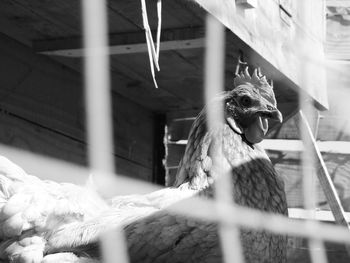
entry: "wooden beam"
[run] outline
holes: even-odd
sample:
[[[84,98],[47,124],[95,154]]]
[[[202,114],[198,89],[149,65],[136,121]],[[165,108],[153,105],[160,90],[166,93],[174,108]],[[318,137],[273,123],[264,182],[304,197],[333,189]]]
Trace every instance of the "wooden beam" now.
[[[162,30],[160,50],[162,51],[167,50],[174,50],[187,49],[200,48],[204,47],[204,29],[201,27],[195,27],[191,28],[167,29]],[[82,41],[80,37],[72,37],[74,38],[69,38],[49,40],[39,40],[32,43],[35,51],[42,54],[71,57],[82,57],[84,54],[84,50],[82,47]],[[144,31],[139,31],[135,32],[111,34],[109,38],[110,47],[109,51],[110,55],[127,54],[134,53],[147,52],[147,48],[146,44]]]
[[[301,219],[305,220],[306,219],[311,220],[315,220],[327,222],[333,222],[335,221],[334,216],[331,211],[325,210],[318,210],[314,211],[314,217],[312,218],[309,217],[310,213],[304,209],[298,208],[288,208],[288,214],[290,218]],[[350,214],[349,212],[345,212],[346,218],[349,223],[350,221]]]
[[[266,150],[286,152],[299,152],[303,151],[304,147],[302,141],[300,140],[275,139],[274,139],[265,139],[259,144]],[[344,141],[318,141],[317,144],[320,151],[324,153],[339,154],[350,155],[350,142]],[[176,141],[168,141],[168,144],[185,145],[187,144],[187,140],[180,140]]]
[[[204,44],[203,38],[199,39],[183,40],[169,41],[161,42],[160,51],[175,50],[187,49],[198,48],[203,48]],[[147,47],[145,43],[140,43],[138,44],[116,45],[110,46],[109,51],[109,55],[131,54],[136,53],[142,53],[147,52]],[[77,48],[75,49],[67,49],[47,51],[43,51],[38,53],[49,55],[52,55],[68,57],[80,57],[84,56],[84,48]]]
[[[295,140],[275,139],[265,139],[261,144],[264,149],[269,150],[278,151],[299,152],[303,151],[303,144],[301,140]],[[350,155],[350,142],[344,141],[318,141],[317,144],[319,148],[320,151],[325,153],[340,154],[346,154]]]
[[[326,6],[344,7],[350,7],[350,0],[326,0]]]

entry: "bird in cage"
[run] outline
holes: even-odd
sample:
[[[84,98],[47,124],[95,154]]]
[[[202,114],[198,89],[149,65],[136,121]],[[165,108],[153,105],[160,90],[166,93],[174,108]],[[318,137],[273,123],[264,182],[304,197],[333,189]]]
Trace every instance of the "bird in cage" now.
[[[12,262],[100,262],[102,255],[100,245],[101,235],[107,232],[113,233],[114,229],[122,229],[128,252],[129,262],[223,262],[223,256],[217,223],[172,212],[168,207],[193,196],[210,199],[214,197],[215,182],[224,174],[229,175],[231,183],[231,197],[236,204],[269,213],[287,215],[287,206],[283,183],[266,154],[259,144],[267,133],[270,120],[282,122],[282,116],[277,107],[274,91],[264,77],[256,70],[250,75],[247,68],[236,76],[233,89],[220,94],[212,102],[214,108],[221,107],[224,113],[224,118],[211,124],[207,122],[207,108],[203,109],[194,122],[189,135],[185,153],[180,163],[174,186],[143,195],[118,196],[104,201],[94,190],[71,184],[61,184],[50,181],[43,181],[27,173],[4,157],[0,158],[0,259]],[[264,230],[254,230],[247,228],[240,228],[239,236],[244,259],[246,263],[261,262],[286,262],[286,252],[287,240],[286,236],[270,233]]]

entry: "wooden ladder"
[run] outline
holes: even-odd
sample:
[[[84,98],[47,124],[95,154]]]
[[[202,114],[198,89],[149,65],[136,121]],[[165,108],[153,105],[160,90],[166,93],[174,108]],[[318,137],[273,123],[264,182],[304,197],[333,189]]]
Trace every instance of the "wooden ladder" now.
[[[316,173],[326,198],[334,217],[336,224],[344,226],[350,230],[349,224],[344,210],[330,175],[328,171],[317,144],[313,133],[307,119],[300,109],[300,115],[302,122],[305,126],[308,135],[311,142],[312,149],[316,158],[316,162],[318,162],[321,167],[320,172]],[[345,245],[348,255],[350,256],[350,245]]]
[[[335,187],[328,171],[317,144],[313,133],[307,120],[302,111],[300,111],[301,120],[305,126],[308,135],[311,142],[312,149],[316,158],[316,160],[320,165],[321,168],[319,173],[317,173],[317,176],[331,210],[334,216],[336,223],[340,225],[345,226],[350,229],[349,224]]]

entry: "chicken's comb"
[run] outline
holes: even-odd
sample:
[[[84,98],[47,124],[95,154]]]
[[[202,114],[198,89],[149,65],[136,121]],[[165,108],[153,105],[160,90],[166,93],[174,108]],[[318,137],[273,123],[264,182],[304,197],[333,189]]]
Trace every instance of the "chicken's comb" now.
[[[248,71],[248,67],[246,67],[244,71],[238,74],[236,74],[236,76],[234,80],[234,87],[238,87],[240,85],[249,83],[259,88],[268,88],[272,89],[272,88],[267,81],[265,76],[258,76],[262,74],[260,74],[260,69],[255,69],[251,77]]]

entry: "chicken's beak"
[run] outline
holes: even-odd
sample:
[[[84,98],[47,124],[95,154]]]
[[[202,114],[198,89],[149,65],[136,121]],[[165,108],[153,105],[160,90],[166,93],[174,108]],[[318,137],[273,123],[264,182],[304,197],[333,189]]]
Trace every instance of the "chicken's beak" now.
[[[269,112],[270,118],[270,119],[278,121],[281,123],[283,122],[283,118],[282,114],[279,110],[275,109],[276,110],[273,110]]]
[[[259,116],[282,123],[283,119],[283,117],[281,113],[277,108],[271,106],[266,109],[266,108],[263,110],[261,110],[257,112]]]

